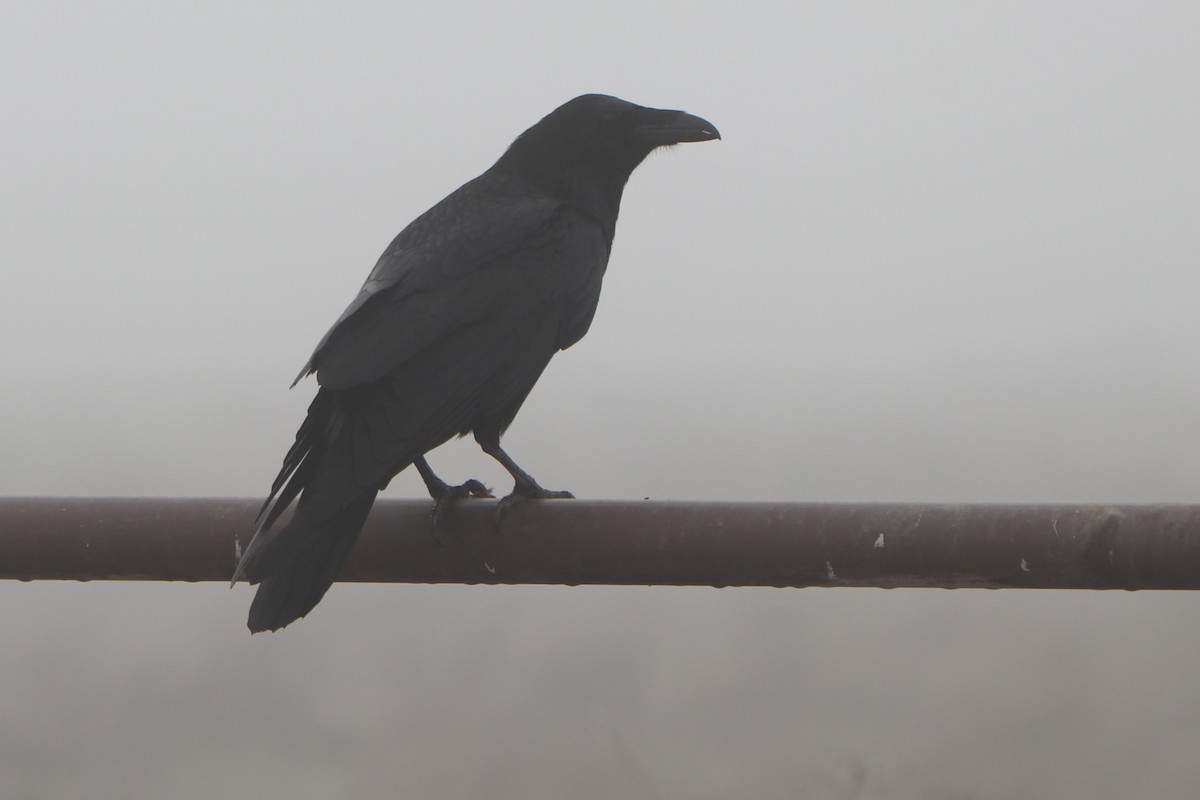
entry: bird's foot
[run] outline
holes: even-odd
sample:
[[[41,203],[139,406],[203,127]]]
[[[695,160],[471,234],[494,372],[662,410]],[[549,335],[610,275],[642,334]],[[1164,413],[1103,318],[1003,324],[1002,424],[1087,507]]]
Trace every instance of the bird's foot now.
[[[495,527],[499,530],[504,520],[513,509],[526,500],[533,499],[574,499],[574,495],[568,491],[557,491],[544,489],[535,482],[526,483],[518,482],[514,487],[513,492],[503,498],[498,502],[494,516]]]
[[[431,512],[431,526],[434,537],[441,546],[447,544],[443,535],[443,525],[450,507],[458,500],[469,498],[494,498],[491,490],[478,480],[470,479],[462,484],[453,486],[443,483],[436,493],[431,489],[434,499],[434,506]]]

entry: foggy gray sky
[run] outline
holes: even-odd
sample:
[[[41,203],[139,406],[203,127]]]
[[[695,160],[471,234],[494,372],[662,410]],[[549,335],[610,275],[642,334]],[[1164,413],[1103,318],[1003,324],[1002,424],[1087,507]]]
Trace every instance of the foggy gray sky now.
[[[597,321],[585,340],[553,361],[504,442],[544,484],[591,498],[1124,502],[1200,502],[1199,154],[1200,11],[1188,4],[1009,3],[988,9],[951,4],[361,4],[339,9],[310,3],[65,3],[10,8],[1,27],[0,226],[0,361],[6,369],[0,488],[5,495],[259,496],[268,488],[314,389],[286,387],[393,236],[418,213],[491,164],[516,135],[567,98],[593,90],[711,118],[725,140],[655,154],[630,179]],[[1195,797],[1200,791],[1199,599],[1192,595],[918,591],[336,586],[311,617],[274,636],[248,636],[243,625],[251,590],[213,585],[0,584],[0,796],[16,798],[305,797],[970,798]],[[508,487],[504,473],[467,441],[433,454],[440,474]],[[397,479],[389,496],[422,496],[419,480]]]

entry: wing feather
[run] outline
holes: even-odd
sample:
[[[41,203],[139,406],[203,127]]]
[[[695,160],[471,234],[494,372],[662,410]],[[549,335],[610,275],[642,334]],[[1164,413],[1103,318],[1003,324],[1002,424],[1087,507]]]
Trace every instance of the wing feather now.
[[[566,241],[570,214],[562,203],[512,181],[484,174],[430,209],[401,232],[382,255],[361,290],[320,343],[298,378],[316,372],[321,385],[331,389],[345,389],[382,379],[399,364],[450,334],[456,323],[484,317],[503,304],[513,276],[488,278],[500,266],[517,264],[535,273],[551,263]]]

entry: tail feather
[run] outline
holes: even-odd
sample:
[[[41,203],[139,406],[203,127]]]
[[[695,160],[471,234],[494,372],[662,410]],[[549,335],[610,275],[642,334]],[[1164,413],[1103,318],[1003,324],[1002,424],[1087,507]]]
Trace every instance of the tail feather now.
[[[234,582],[249,568],[250,582],[260,584],[249,612],[248,626],[252,632],[280,629],[311,611],[333,583],[355,543],[381,487],[415,456],[405,447],[394,448],[378,458],[374,448],[371,420],[379,416],[378,404],[387,398],[372,385],[359,390],[335,392],[320,388],[259,514],[259,526],[235,569]],[[267,542],[269,531],[286,509],[294,504],[295,510],[287,524]]]
[[[249,613],[248,627],[253,632],[279,629],[304,616],[315,607],[332,584],[353,546],[374,502],[377,492],[368,490],[359,498],[332,516],[313,525],[300,508],[289,522],[265,547],[251,574],[251,581],[260,583]]]
[[[231,586],[235,585],[263,543],[270,528],[303,490],[313,482],[314,472],[326,447],[327,432],[331,424],[333,397],[331,393],[320,390],[310,405],[306,418],[297,433],[293,445],[285,457],[280,471],[273,483],[269,494],[262,506],[256,520],[259,524],[248,546],[242,553],[231,580]]]
[[[336,394],[321,388],[314,399],[259,514],[259,524],[233,575],[234,584],[250,566],[250,581],[260,584],[250,609],[248,626],[252,632],[280,629],[311,611],[331,586],[358,537],[376,497],[377,489],[356,485],[352,471],[342,466],[353,458],[352,440],[342,434],[344,411]],[[287,525],[267,541],[270,528],[299,496],[298,505]]]
[[[269,494],[260,510],[258,517],[262,519],[261,530],[268,530],[305,486],[308,477],[302,467],[320,459],[312,451],[320,449],[319,444],[327,439],[326,433],[329,426],[334,397],[332,393],[322,390],[317,393],[308,410],[306,418],[296,434],[295,441],[285,457],[281,470],[274,481]]]

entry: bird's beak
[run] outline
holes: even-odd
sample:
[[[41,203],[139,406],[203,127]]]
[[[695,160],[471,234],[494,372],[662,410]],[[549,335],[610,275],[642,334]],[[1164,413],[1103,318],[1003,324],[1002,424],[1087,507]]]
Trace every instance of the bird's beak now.
[[[639,111],[640,119],[636,129],[639,135],[656,146],[721,139],[720,133],[713,124],[702,118],[681,111],[644,108]]]

